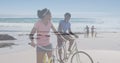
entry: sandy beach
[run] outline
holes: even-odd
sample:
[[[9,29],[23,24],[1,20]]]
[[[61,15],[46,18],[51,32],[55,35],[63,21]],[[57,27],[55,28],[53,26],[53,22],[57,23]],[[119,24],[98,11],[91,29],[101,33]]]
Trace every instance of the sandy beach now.
[[[86,52],[93,58],[94,62],[95,63],[120,63],[120,59],[119,61],[120,55],[120,42],[119,44],[120,38],[119,40],[120,36],[119,37],[120,33],[101,33],[99,34],[98,34],[96,38],[88,37],[90,38],[84,38],[84,36],[82,35],[78,36],[81,37],[75,41],[79,41],[77,43],[77,45],[80,51],[81,50]],[[0,63],[36,63],[36,53],[35,48],[29,46],[25,51],[25,49],[21,51],[18,51],[4,54],[0,54]]]
[[[32,47],[31,49],[19,52],[11,53],[0,55],[0,63],[35,63],[36,62],[35,59],[36,61],[35,57],[36,59],[35,55],[35,51]]]
[[[37,63],[37,59],[41,59],[39,55],[37,57],[36,50],[41,52],[41,48],[36,48],[38,46],[47,45],[42,49],[51,50],[51,44],[52,46],[52,50],[53,56],[52,54],[52,59],[54,58],[55,62],[52,63],[56,63],[90,63],[102,63],[120,63],[120,0],[0,0],[0,63]],[[64,35],[69,35],[69,33],[75,36],[75,41],[70,38],[71,37],[64,36],[65,39],[68,39],[68,41],[62,43],[64,44],[58,46],[57,38],[56,33],[59,35],[61,34]],[[33,45],[33,43],[31,43],[31,39],[33,39],[36,45],[35,44],[36,47],[32,47],[31,44]],[[65,53],[61,55],[60,55],[61,51],[58,50],[62,48],[62,53]],[[69,42],[75,42],[74,45],[73,44]],[[48,58],[46,63],[49,63]],[[70,48],[73,50],[70,50],[69,46],[73,48]],[[75,45],[78,47],[73,47],[74,46]],[[48,46],[47,44],[51,43]],[[62,59],[64,61],[62,62],[61,59]],[[59,32],[61,33],[57,33],[57,31]],[[95,37],[92,36],[95,35]],[[73,58],[73,60],[70,59]],[[88,36],[89,33],[89,38]],[[48,49],[45,48],[50,48]]]

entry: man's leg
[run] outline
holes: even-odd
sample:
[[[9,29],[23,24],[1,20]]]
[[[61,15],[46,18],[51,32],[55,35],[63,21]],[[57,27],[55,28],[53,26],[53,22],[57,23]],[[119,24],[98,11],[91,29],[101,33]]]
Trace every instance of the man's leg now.
[[[68,50],[70,53],[71,49],[71,48],[74,42],[74,39],[70,39],[69,41],[69,43],[70,41]]]
[[[58,47],[59,47],[58,50],[59,57],[60,61],[60,63],[64,63],[62,57],[62,53],[63,55],[62,50],[63,45],[62,42],[63,42],[62,39],[62,38],[57,37]]]
[[[71,49],[72,45],[73,45],[74,41],[73,37],[69,35],[65,35],[64,38],[69,41],[69,46],[68,50],[70,53]]]

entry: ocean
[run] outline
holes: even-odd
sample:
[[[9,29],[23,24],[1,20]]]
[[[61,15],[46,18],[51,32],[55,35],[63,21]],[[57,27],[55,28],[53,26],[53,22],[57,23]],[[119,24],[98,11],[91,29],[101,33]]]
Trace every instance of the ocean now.
[[[117,21],[113,20],[109,21],[108,19],[108,21],[106,20],[91,18],[71,18],[71,20],[70,21],[72,26],[71,27],[73,31],[74,33],[74,31],[77,32],[84,32],[84,29],[87,24],[91,29],[92,24],[93,25],[94,25],[96,29],[97,32],[119,32],[120,30],[120,24],[119,20],[115,20]],[[10,33],[15,32],[29,32],[33,26],[34,24],[37,20],[37,18],[0,18],[0,32],[12,32]],[[59,21],[63,19],[64,18],[52,18],[52,21],[54,25],[56,28],[57,29]]]
[[[22,51],[27,49],[31,48],[31,46],[27,44],[30,42],[28,35],[29,34],[31,30],[34,25],[34,23],[39,19],[35,18],[0,18],[0,34],[8,34],[16,38],[18,40],[8,41],[0,41],[0,43],[6,42],[9,43],[13,43],[17,44],[17,45],[10,47],[0,48],[0,54],[2,54],[10,52]],[[71,27],[73,32],[82,32],[86,31],[84,30],[87,24],[91,29],[91,26],[94,25],[96,29],[94,30],[97,32],[120,32],[120,24],[119,20],[110,19],[108,20],[103,19],[89,18],[71,18],[70,23],[71,21]],[[56,29],[58,28],[58,23],[59,25],[60,20],[63,20],[63,18],[52,18],[52,20],[51,20]],[[52,35],[51,42],[55,43],[53,44],[55,48],[56,44],[57,44],[55,35],[52,33],[51,33]]]

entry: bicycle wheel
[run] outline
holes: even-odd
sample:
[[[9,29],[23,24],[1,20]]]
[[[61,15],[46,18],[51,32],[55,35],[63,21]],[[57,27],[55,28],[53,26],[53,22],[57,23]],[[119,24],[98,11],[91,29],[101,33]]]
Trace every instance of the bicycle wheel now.
[[[74,53],[72,57],[71,58],[71,63],[94,63],[92,57],[91,59],[90,55],[83,51],[79,51],[75,53]]]

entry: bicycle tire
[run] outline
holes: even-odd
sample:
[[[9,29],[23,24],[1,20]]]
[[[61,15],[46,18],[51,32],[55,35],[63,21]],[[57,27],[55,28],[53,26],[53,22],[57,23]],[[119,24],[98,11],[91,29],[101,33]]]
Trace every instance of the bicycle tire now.
[[[71,63],[75,63],[75,62],[73,59],[74,59],[75,55],[80,56],[77,54],[85,55],[89,61],[88,63],[94,63],[92,57],[90,55],[83,51],[79,51],[75,53],[74,53],[72,57],[71,58]],[[76,62],[76,63],[87,63],[87,62],[84,58],[85,62]],[[80,60],[77,61],[81,61],[81,59],[80,58],[76,58]]]

